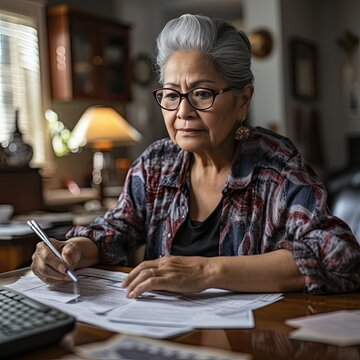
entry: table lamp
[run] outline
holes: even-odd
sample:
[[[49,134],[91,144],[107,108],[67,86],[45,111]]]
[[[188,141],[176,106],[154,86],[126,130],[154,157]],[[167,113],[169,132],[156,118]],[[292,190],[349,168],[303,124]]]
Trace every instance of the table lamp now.
[[[94,150],[92,180],[95,186],[99,187],[99,198],[102,204],[104,199],[104,171],[106,164],[106,156],[110,154],[109,152],[113,146],[126,146],[133,145],[141,140],[142,135],[125,120],[114,108],[105,106],[92,106],[83,113],[78,122],[71,133],[69,141],[69,145],[71,149],[76,149],[88,145]]]

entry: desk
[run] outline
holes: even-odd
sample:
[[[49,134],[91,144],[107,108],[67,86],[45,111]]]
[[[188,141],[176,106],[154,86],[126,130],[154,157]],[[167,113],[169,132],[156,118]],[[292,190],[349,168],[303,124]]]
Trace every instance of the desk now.
[[[318,296],[300,293],[292,293],[286,294],[284,299],[254,311],[256,328],[249,330],[241,330],[237,329],[231,330],[195,330],[187,334],[171,339],[178,343],[213,347],[221,349],[252,354],[254,360],[304,359],[309,360],[314,359],[329,360],[360,360],[360,346],[346,347],[338,347],[330,345],[298,341],[288,339],[287,334],[294,329],[284,324],[285,319],[342,309],[360,309],[360,292],[355,293],[323,296]],[[68,353],[65,344],[70,343],[77,345],[108,339],[115,333],[113,332],[81,323],[77,323],[74,333],[68,335],[63,344],[57,344],[23,355],[18,359],[56,359]],[[0,284],[6,284],[14,282],[22,275],[29,272],[29,268],[0,274]],[[110,267],[111,270],[128,271],[128,268]]]

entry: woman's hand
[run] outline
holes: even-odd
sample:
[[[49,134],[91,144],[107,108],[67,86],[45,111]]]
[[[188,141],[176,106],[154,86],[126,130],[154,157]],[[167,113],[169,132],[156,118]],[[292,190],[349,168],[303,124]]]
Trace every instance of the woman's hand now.
[[[157,290],[188,293],[191,292],[199,292],[207,288],[208,272],[210,263],[209,258],[203,257],[165,256],[155,260],[145,261],[140,264],[129,273],[122,286],[128,288],[128,298],[136,298],[148,291]]]
[[[82,254],[81,247],[78,243],[70,241],[59,241],[51,238],[52,243],[59,251],[63,257],[63,261],[56,256],[44,242],[39,242],[36,247],[36,250],[33,255],[31,268],[35,275],[45,282],[51,285],[62,284],[71,280],[66,273],[67,268],[75,268],[81,258]]]

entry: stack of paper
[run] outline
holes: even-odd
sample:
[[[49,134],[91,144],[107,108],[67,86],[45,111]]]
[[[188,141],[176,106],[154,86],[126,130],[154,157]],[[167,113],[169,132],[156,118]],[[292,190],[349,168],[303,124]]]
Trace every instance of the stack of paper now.
[[[254,328],[254,319],[252,310],[272,303],[282,298],[282,294],[243,294],[217,289],[211,289],[195,294],[183,294],[163,292],[149,292],[137,299],[127,299],[126,289],[121,287],[121,282],[128,274],[90,268],[76,271],[79,280],[80,290],[80,296],[73,293],[72,284],[53,287],[47,285],[36,277],[25,277],[10,285],[14,289],[49,305],[60,309],[73,315],[80,321],[99,326],[118,332],[161,338],[166,338],[190,331],[196,328]]]
[[[61,358],[61,360],[71,360],[94,359],[108,360],[121,359],[132,359],[181,360],[249,360],[253,357],[250,354],[238,353],[208,347],[187,345],[166,341],[149,339],[145,338],[126,335],[117,335],[106,341],[79,346],[73,349],[76,354],[67,355]]]
[[[360,311],[349,311],[343,310],[317,315],[309,316],[286,320],[286,324],[299,328],[289,334],[289,338],[297,340],[301,340],[333,344],[339,346],[348,346],[360,344]]]

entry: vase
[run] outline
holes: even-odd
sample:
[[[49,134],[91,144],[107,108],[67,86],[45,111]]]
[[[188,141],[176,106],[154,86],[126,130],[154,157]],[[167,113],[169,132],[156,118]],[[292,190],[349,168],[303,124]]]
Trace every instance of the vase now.
[[[6,160],[8,167],[25,167],[29,166],[30,161],[33,155],[33,151],[32,147],[28,144],[24,142],[22,133],[19,128],[19,112],[17,109],[15,112],[15,129],[12,135],[12,139],[10,141],[8,145],[5,149]]]

